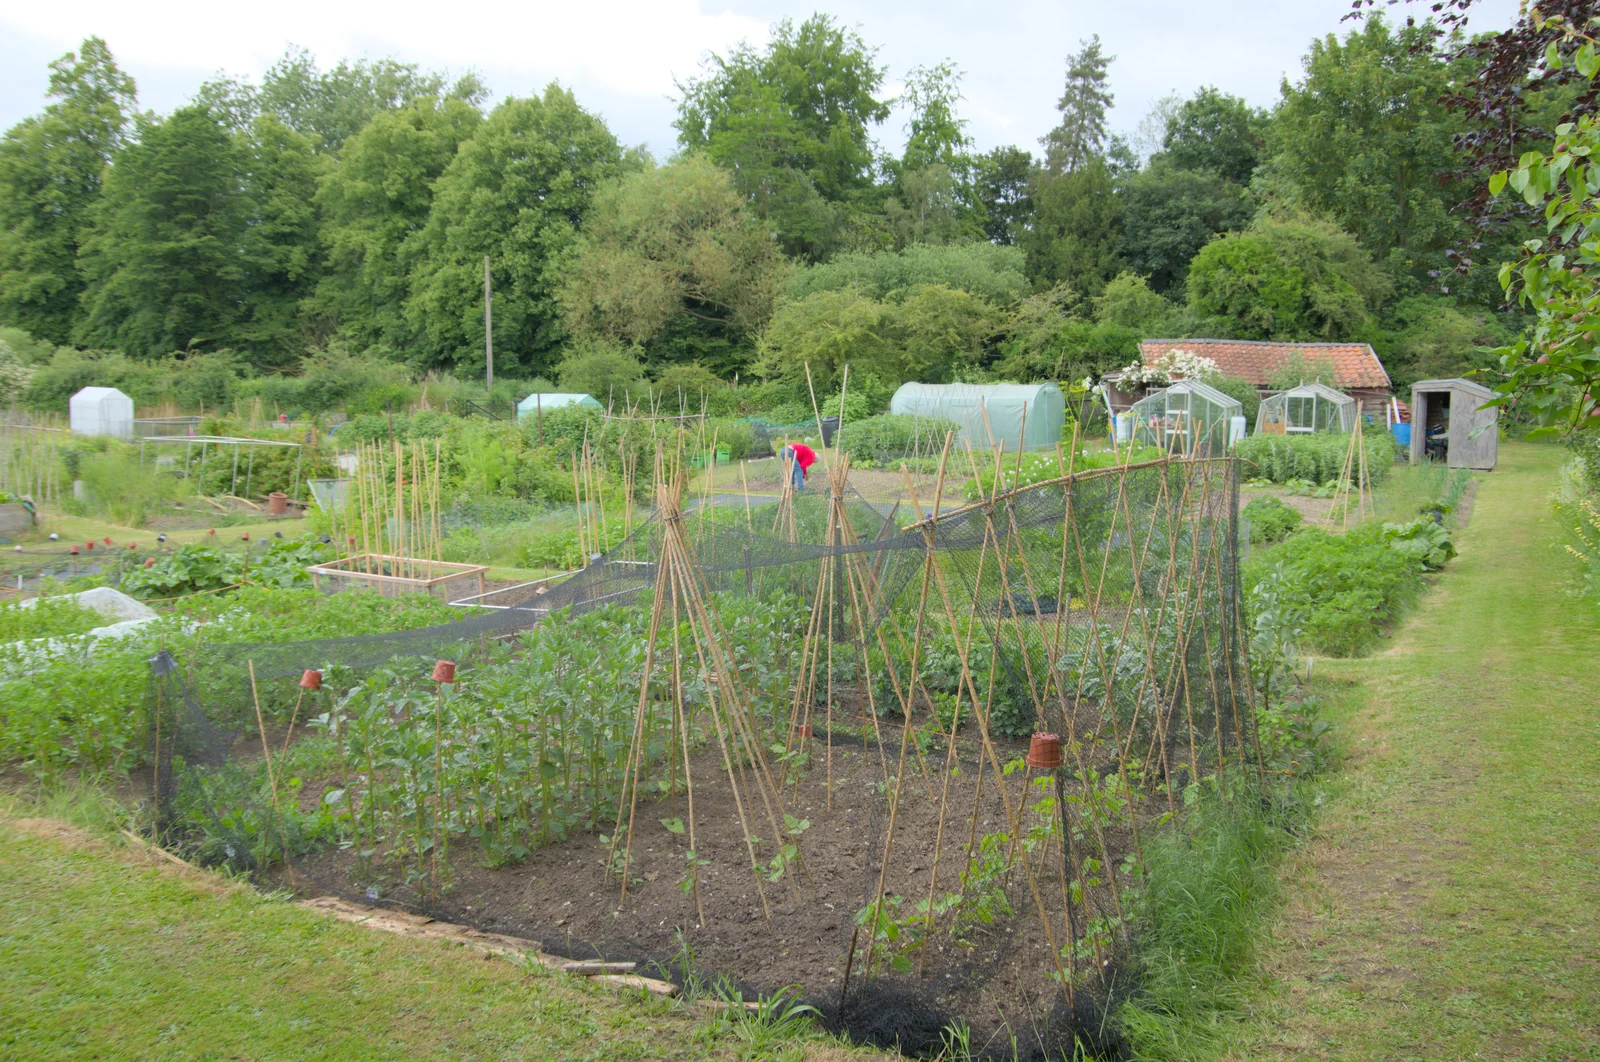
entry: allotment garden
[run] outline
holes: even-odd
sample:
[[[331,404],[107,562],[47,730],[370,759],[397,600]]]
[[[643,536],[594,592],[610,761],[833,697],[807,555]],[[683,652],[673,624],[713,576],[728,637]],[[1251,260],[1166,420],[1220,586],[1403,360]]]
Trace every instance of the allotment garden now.
[[[10,550],[12,598],[0,604],[0,762],[11,786],[101,785],[124,803],[145,838],[181,858],[273,889],[430,916],[528,940],[573,960],[630,964],[689,993],[788,994],[842,1035],[911,1053],[1073,1050],[1112,1054],[1149,1041],[1183,1004],[1190,969],[1225,976],[1234,942],[1200,932],[1173,914],[1185,895],[1224,893],[1299,828],[1298,783],[1326,754],[1306,657],[1368,653],[1453,554],[1451,530],[1471,506],[1471,480],[1432,466],[1397,466],[1392,443],[1333,435],[1247,440],[1233,456],[1210,458],[1080,443],[1022,455],[955,446],[951,426],[871,417],[822,446],[822,431],[630,412],[553,412],[532,428],[423,412],[288,429],[216,424],[203,435],[294,441],[299,457],[261,459],[242,489],[226,457],[50,436],[48,423],[13,429],[16,472],[40,493],[39,524]],[[770,454],[772,438],[812,438],[820,457],[803,492]],[[112,624],[97,610],[112,587],[141,615]]]

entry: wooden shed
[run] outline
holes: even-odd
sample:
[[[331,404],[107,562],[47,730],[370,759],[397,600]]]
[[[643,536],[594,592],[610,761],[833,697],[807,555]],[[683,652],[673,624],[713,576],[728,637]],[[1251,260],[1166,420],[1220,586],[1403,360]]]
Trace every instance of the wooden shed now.
[[[1497,461],[1499,407],[1480,408],[1496,395],[1489,388],[1469,380],[1458,378],[1420,381],[1412,385],[1410,461],[1415,465],[1432,451],[1433,456],[1444,456],[1449,467],[1488,471],[1495,468]]]

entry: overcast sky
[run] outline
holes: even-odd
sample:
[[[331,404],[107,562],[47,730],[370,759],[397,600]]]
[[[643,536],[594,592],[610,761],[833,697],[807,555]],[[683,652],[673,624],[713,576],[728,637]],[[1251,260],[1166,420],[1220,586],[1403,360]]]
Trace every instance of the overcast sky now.
[[[554,78],[573,88],[583,105],[600,113],[625,144],[645,144],[660,158],[673,151],[674,79],[694,75],[706,51],[723,51],[743,39],[762,43],[775,19],[807,17],[815,8],[762,0],[633,0],[589,3],[497,0],[458,6],[402,0],[287,0],[239,7],[195,0],[76,0],[6,6],[0,13],[0,129],[42,108],[49,62],[90,34],[106,38],[121,67],[137,79],[142,106],[164,113],[185,102],[203,80],[219,71],[255,79],[292,43],[311,49],[325,68],[341,57],[392,57],[431,69],[478,70],[495,98],[533,93]],[[979,149],[1014,143],[1032,150],[1053,123],[1064,76],[1064,58],[1095,32],[1112,56],[1113,128],[1132,133],[1155,101],[1172,92],[1186,95],[1209,83],[1264,107],[1276,100],[1283,77],[1297,78],[1311,38],[1348,30],[1349,0],[1143,0],[1139,4],[1071,1],[994,4],[927,0],[915,4],[882,0],[835,0],[822,7],[877,46],[892,86],[908,68],[949,58],[965,72],[963,113]],[[1471,25],[1476,30],[1502,29],[1515,15],[1516,0],[1481,0]],[[904,114],[897,113],[876,135],[891,149],[903,143]]]

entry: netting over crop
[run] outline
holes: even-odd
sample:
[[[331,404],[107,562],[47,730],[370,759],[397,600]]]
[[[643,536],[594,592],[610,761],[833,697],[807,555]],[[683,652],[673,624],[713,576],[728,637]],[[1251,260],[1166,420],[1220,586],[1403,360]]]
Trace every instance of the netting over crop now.
[[[684,509],[680,486],[662,485],[656,517],[600,561],[560,586],[449,626],[374,637],[203,650],[193,659],[156,658],[149,695],[154,789],[164,839],[201,861],[230,863],[297,888],[402,904],[538,940],[546,947],[727,974],[758,990],[799,984],[838,1027],[911,1052],[936,1052],[947,1026],[965,1027],[975,1052],[1043,1049],[1097,1036],[1119,957],[1130,945],[1131,896],[1140,887],[1141,839],[1204,791],[1238,786],[1258,761],[1244,655],[1236,564],[1237,467],[1231,460],[1164,460],[1067,476],[950,510],[943,499],[913,499],[921,520],[859,500],[848,487],[848,461],[815,478],[822,488],[757,510],[740,503]]]

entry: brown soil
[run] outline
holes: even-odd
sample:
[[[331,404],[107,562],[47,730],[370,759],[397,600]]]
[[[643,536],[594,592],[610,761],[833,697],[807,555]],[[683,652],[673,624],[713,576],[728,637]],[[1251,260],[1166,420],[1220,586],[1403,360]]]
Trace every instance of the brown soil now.
[[[728,976],[749,990],[769,992],[796,985],[813,998],[838,998],[857,915],[876,896],[891,813],[883,781],[897,772],[900,732],[883,730],[882,744],[836,729],[831,753],[820,725],[798,787],[790,785],[770,814],[780,821],[786,813],[811,824],[800,836],[801,864],[774,883],[753,873],[732,785],[714,747],[693,757],[695,839],[705,923],[700,923],[693,891],[685,888],[689,837],[668,831],[661,820],[688,819],[686,793],[638,803],[625,899],[617,875],[608,873],[610,823],[539,849],[521,863],[491,868],[475,843],[458,838],[450,851],[451,882],[436,896],[417,878],[415,857],[372,868],[371,879],[359,877],[353,852],[327,851],[295,864],[291,883],[300,895],[333,894],[364,902],[379,901],[454,922],[537,941],[544,950],[572,956],[670,964],[690,953],[697,973]],[[882,944],[874,948],[875,971],[945,1018],[964,1018],[974,1026],[974,1044],[1016,1022],[1019,1036],[1050,1009],[1057,963],[1020,862],[1005,887],[1015,916],[967,929],[958,943],[943,918],[922,971],[917,951],[894,953],[910,960],[910,971],[892,972]],[[968,838],[1008,831],[1008,816],[991,767],[984,766],[981,796],[975,744],[963,734],[958,773],[951,776],[948,795],[941,790],[943,748],[918,756],[914,742],[907,751],[907,789],[893,820],[894,837],[883,878],[884,894],[903,898],[896,916],[904,920],[927,895],[938,847],[936,892],[941,896],[958,891]],[[1029,862],[1057,944],[1065,943],[1059,835]],[[771,840],[775,833],[757,788],[739,787],[751,834]],[[1013,810],[1044,795],[1031,771],[1018,771],[1003,780]],[[857,933],[851,995],[867,980],[868,931]],[[309,784],[299,795],[308,809],[325,787]],[[1020,756],[1021,747],[998,750],[1001,762]],[[757,848],[764,867],[775,850],[770,843]],[[1128,839],[1108,839],[1116,860]],[[947,812],[939,846],[941,799]],[[1080,934],[1085,912],[1074,908]]]

